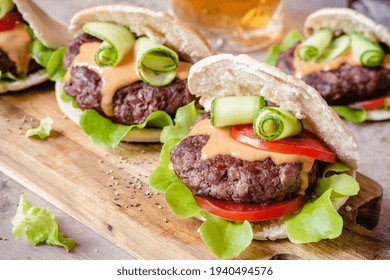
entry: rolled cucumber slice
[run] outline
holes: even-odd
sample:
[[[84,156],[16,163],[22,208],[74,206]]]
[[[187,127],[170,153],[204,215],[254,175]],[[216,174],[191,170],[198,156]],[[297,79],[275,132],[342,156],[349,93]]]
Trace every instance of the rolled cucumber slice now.
[[[218,127],[233,125],[245,124],[252,123],[254,118],[258,111],[266,105],[264,98],[260,96],[234,96],[230,97],[226,97],[214,99],[211,106],[211,125]]]
[[[343,54],[349,49],[351,42],[350,36],[345,34],[333,40],[330,45],[326,48],[323,54],[318,60],[318,62],[322,63],[333,60],[339,57]]]
[[[102,66],[107,66],[112,67],[119,63],[124,56],[132,47],[134,43],[135,38],[131,31],[126,27],[118,25],[113,23],[99,22],[88,22],[83,27],[83,31],[93,36],[103,40],[103,42],[97,51],[95,55],[95,61],[97,65]]]
[[[259,111],[253,123],[253,128],[256,135],[259,139],[267,141],[277,140],[296,135],[300,133],[302,129],[302,125],[301,121],[296,118],[291,112],[280,108],[274,107],[265,107]]]
[[[146,37],[141,37],[136,40],[135,46],[137,62],[137,66],[138,72],[142,80],[147,84],[154,86],[163,86],[168,84],[172,82],[176,75],[176,70],[179,63],[179,58],[177,53],[169,48],[161,44],[157,43]]]
[[[0,19],[4,17],[9,11],[13,10],[14,6],[15,6],[12,0],[1,0],[0,3]]]
[[[300,59],[306,61],[310,61],[316,59],[321,56],[327,47],[328,47],[332,40],[333,34],[331,30],[329,29],[322,29],[311,36],[301,44],[298,48],[298,55]]]
[[[351,33],[351,46],[353,55],[356,60],[360,61],[361,65],[368,67],[376,67],[381,65],[383,61],[385,54],[383,50],[379,44],[358,33]]]

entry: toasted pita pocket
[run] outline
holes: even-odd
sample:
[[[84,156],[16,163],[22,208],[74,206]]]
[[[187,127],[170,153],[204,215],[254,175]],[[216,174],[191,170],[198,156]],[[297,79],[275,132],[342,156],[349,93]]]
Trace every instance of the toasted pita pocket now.
[[[29,26],[34,32],[34,33],[45,46],[52,48],[57,48],[65,46],[70,38],[66,25],[57,20],[52,18],[48,15],[31,1],[27,0],[13,0],[14,3],[19,11],[27,22]],[[43,69],[29,75],[26,79],[22,79],[14,81],[0,81],[0,94],[10,91],[19,91],[44,82],[48,80],[48,76],[45,69]]]
[[[204,59],[197,63],[191,68],[188,80],[188,84],[191,92],[200,98],[200,103],[209,111],[213,99],[226,96],[255,95],[263,96],[267,101],[290,111],[303,123],[304,128],[312,132],[328,146],[337,155],[338,159],[354,171],[358,168],[358,150],[356,141],[337,114],[331,109],[316,90],[297,78],[287,75],[277,68],[260,62],[246,55],[235,56],[228,54],[221,54]],[[254,239],[263,240],[268,239],[272,240],[286,238],[285,225],[282,218],[268,221],[252,223]],[[336,204],[334,208],[338,209],[346,202],[347,198],[342,198]]]
[[[246,55],[235,56],[228,54],[220,54],[200,61],[191,68],[188,80],[189,90],[199,98],[201,103],[208,111],[214,98],[229,96],[248,95],[261,95],[268,101],[292,112],[296,117],[302,121],[304,128],[313,133],[329,146],[332,151],[336,153],[341,162],[345,164],[353,170],[358,168],[358,151],[357,144],[352,134],[348,131],[343,122],[339,117],[327,104],[316,90],[297,78],[287,75],[277,68],[261,62]]]
[[[315,32],[324,28],[328,28],[332,30],[333,33],[337,35],[342,34],[347,34],[353,32],[360,32],[373,41],[379,42],[386,45],[390,48],[390,30],[384,26],[376,23],[371,19],[355,10],[346,8],[323,8],[309,15],[306,19],[304,25],[304,32],[305,36],[309,36]],[[367,111],[366,120],[379,121],[390,119],[390,112],[382,110],[369,110]]]
[[[323,8],[309,15],[306,19],[304,25],[304,32],[305,36],[309,36],[314,33],[314,32],[324,28],[328,28],[332,30],[334,34],[338,35],[343,33],[347,34],[353,32],[360,32],[372,40],[383,43],[390,47],[390,31],[384,26],[376,23],[371,19],[355,10],[346,8]]]
[[[101,22],[109,22],[128,27],[137,37],[144,35],[159,43],[163,44],[176,51],[183,60],[194,63],[205,57],[212,55],[213,51],[205,39],[196,31],[189,26],[166,13],[162,12],[156,12],[145,8],[120,5],[110,5],[90,8],[79,12],[71,19],[69,30],[75,37],[83,33],[82,28],[85,23],[94,21]],[[130,131],[122,141],[131,142],[159,142],[160,129],[145,129],[136,131]],[[68,106],[60,97],[63,83],[57,82],[56,88],[57,94],[57,101],[65,115],[69,116],[75,123],[79,124],[81,111],[68,104]]]

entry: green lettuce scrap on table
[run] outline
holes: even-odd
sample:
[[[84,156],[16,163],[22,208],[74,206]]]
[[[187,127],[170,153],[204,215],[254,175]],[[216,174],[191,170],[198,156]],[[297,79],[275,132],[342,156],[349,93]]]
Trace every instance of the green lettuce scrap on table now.
[[[45,117],[40,121],[40,125],[39,126],[35,128],[31,128],[27,130],[25,136],[28,137],[37,136],[41,139],[43,140],[50,136],[50,133],[52,129],[53,120],[49,117]]]
[[[23,193],[20,198],[18,205],[16,214],[12,220],[13,227],[12,230],[12,235],[17,239],[21,240],[24,232],[27,241],[34,245],[45,243],[49,245],[58,246],[62,246],[68,253],[74,247],[76,243],[74,239],[64,237],[63,233],[58,232],[58,225],[55,219],[55,215],[48,209],[41,209],[32,205],[27,199],[26,195]]]
[[[183,138],[188,134],[196,118],[202,111],[196,109],[193,102],[179,109],[174,120],[175,124],[164,128],[160,139],[163,145],[159,164],[150,176],[149,184],[153,189],[165,193],[165,199],[172,212],[178,217],[184,219],[194,217],[201,218],[204,222],[199,229],[200,236],[203,241],[216,256],[225,259],[229,259],[237,257],[251,244],[253,237],[252,225],[248,221],[242,222],[233,222],[219,218],[204,211],[196,202],[191,192],[177,176],[170,167],[171,162],[169,157],[171,149]],[[309,200],[299,213],[285,217],[286,231],[290,240],[295,243],[307,243],[329,238],[335,238],[341,234],[343,226],[343,221],[336,209],[345,198],[357,194],[359,190],[359,186],[355,179],[343,172],[350,172],[349,168],[340,163],[335,163],[327,165],[322,177],[317,180],[316,190],[316,197]]]

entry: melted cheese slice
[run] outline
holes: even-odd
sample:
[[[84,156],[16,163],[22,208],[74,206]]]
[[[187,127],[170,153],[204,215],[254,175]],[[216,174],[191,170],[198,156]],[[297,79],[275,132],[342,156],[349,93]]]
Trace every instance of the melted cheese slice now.
[[[230,134],[230,127],[214,127],[210,124],[210,120],[206,119],[198,122],[192,129],[188,136],[201,135],[209,135],[210,137],[208,141],[202,150],[201,159],[208,159],[218,155],[229,155],[238,158],[242,160],[251,162],[258,161],[263,161],[270,157],[277,166],[284,163],[293,163],[298,162],[302,163],[301,180],[301,185],[300,194],[304,194],[306,189],[308,186],[308,175],[312,168],[315,159],[298,155],[275,153],[277,152],[264,151],[242,143],[232,138]]]
[[[7,53],[10,59],[15,62],[17,73],[20,76],[25,76],[28,72],[28,68],[31,57],[31,55],[29,52],[29,45],[32,39],[23,24],[18,24],[16,27],[10,30],[0,32],[0,47],[3,51]]]
[[[113,98],[116,91],[126,86],[133,84],[133,83],[141,80],[137,70],[137,64],[135,52],[135,48],[132,48],[122,59],[118,64],[113,67],[102,67],[96,64],[94,57],[97,50],[100,46],[101,43],[97,42],[92,42],[81,45],[79,53],[74,59],[65,76],[65,82],[69,81],[71,77],[71,69],[74,67],[85,67],[97,73],[102,79],[102,84],[101,95],[102,93],[101,107],[104,113],[108,116],[113,116]],[[180,61],[176,71],[176,77],[182,80],[187,79],[190,66],[192,64]]]

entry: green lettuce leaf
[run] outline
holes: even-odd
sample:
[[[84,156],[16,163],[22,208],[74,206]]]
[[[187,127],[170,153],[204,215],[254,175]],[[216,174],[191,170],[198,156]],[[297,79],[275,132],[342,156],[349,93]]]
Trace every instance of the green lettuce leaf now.
[[[160,161],[158,165],[151,174],[149,178],[149,186],[157,191],[164,192],[168,189],[171,184],[175,183],[179,183],[181,182],[172,169],[168,168],[171,162],[170,159],[170,150],[181,140],[178,138],[171,138],[165,142],[162,148],[160,156]]]
[[[206,221],[202,225],[199,230],[202,240],[211,250],[214,254],[221,258],[228,259],[234,258],[238,256],[251,244],[253,237],[253,229],[248,221],[243,222],[243,223],[227,221],[206,213]]]
[[[286,230],[289,240],[295,243],[304,243],[317,242],[323,239],[331,239],[340,236],[343,226],[343,220],[334,207],[331,200],[332,189],[329,189],[315,200],[307,203],[305,205],[298,214],[290,215],[285,218]]]
[[[296,29],[292,29],[285,37],[281,44],[279,45],[272,45],[269,49],[266,57],[265,60],[266,63],[274,66],[275,65],[280,54],[280,53],[285,51],[293,46],[293,45],[302,40],[302,38],[298,30]]]
[[[4,73],[1,71],[0,72],[0,80],[3,79],[5,79],[13,81],[26,79],[26,77],[20,78],[19,78],[15,76],[11,73],[8,72]]]
[[[177,183],[172,183],[166,191],[165,196],[167,202],[171,210],[177,217],[185,219],[185,218],[189,218],[193,217],[202,211],[202,208],[198,206],[192,193],[182,182],[175,182]]]
[[[40,65],[45,68],[46,68],[52,55],[54,51],[53,49],[47,47],[38,39],[34,36],[33,40],[32,41],[29,46],[29,50],[31,54],[33,59]]]
[[[40,125],[36,128],[31,128],[27,130],[25,135],[26,137],[37,136],[42,139],[47,139],[45,138],[49,137],[52,127],[53,122],[51,118],[49,117],[45,117],[40,121]]]
[[[352,122],[357,123],[361,123],[365,121],[366,119],[366,111],[363,109],[353,109],[346,106],[331,106],[332,109],[339,115],[345,119]]]
[[[176,124],[165,127],[164,128],[161,134],[160,141],[163,143],[172,138],[176,138],[181,139],[185,137],[189,133],[190,129],[194,122],[197,116],[204,111],[196,109],[194,101],[182,107],[177,110],[174,122]]]
[[[342,172],[350,172],[350,169],[341,163],[332,163],[327,165],[323,173],[323,177],[318,179],[315,188],[317,197],[308,202],[297,214],[287,216],[284,221],[286,225],[286,232],[291,242],[302,243],[316,242],[322,239],[335,238],[341,234],[343,225],[342,217],[338,214],[337,210],[341,203],[350,196],[356,195],[359,190],[359,184],[353,177]],[[334,175],[327,177],[330,174]]]
[[[71,102],[73,107],[76,108],[80,109],[81,110],[77,103],[76,102],[74,98],[66,94],[65,91],[61,91],[60,96],[61,100],[65,102]]]
[[[384,105],[384,109],[386,110],[390,110],[390,97],[386,97],[388,98],[385,98]]]
[[[332,198],[341,197],[347,197],[352,196],[357,194],[359,190],[359,185],[356,180],[352,177],[346,174],[338,174],[330,177],[324,178],[318,178],[315,189],[317,196],[320,196],[328,190],[331,189],[333,190],[332,194]]]
[[[29,51],[31,54],[33,59],[40,65],[46,69],[48,76],[51,81],[62,81],[65,74],[65,71],[63,67],[62,60],[64,54],[66,50],[65,48],[60,48],[56,50],[45,46],[35,35],[33,31],[29,26],[25,25],[26,28],[32,38],[32,40],[29,46]]]
[[[351,171],[352,170],[343,164],[338,162],[333,162],[335,163],[331,163],[327,164],[323,172],[323,176],[321,177],[326,177],[330,175],[330,173],[347,173]]]
[[[66,48],[59,48],[53,52],[48,61],[47,67],[46,68],[48,75],[49,79],[52,81],[62,81],[65,75],[65,69],[64,71],[62,60],[64,55],[66,51]]]
[[[170,184],[180,181],[175,174],[172,169],[169,168],[170,162],[170,152],[173,147],[184,137],[189,133],[190,129],[194,122],[196,118],[202,111],[196,109],[194,101],[178,109],[175,117],[174,124],[169,126],[164,127],[160,137],[160,141],[164,144],[161,151],[159,164],[150,176],[149,185],[154,189],[161,192],[165,192],[169,188]]]
[[[103,147],[108,148],[112,148],[116,147],[126,134],[133,130],[145,129],[145,127],[162,128],[173,124],[170,116],[166,112],[160,111],[156,111],[149,115],[143,123],[135,125],[126,125],[116,124],[112,122],[108,119],[102,116],[96,111],[91,109],[83,111],[80,120],[80,125],[94,143]]]
[[[21,194],[16,214],[12,220],[13,227],[11,232],[16,239],[22,239],[23,233],[25,233],[26,238],[31,244],[36,245],[44,242],[47,244],[57,246],[63,246],[68,253],[75,245],[75,240],[71,238],[65,238],[63,234],[58,232],[58,226],[53,213],[47,209],[42,209],[33,206],[27,199],[25,194]]]

